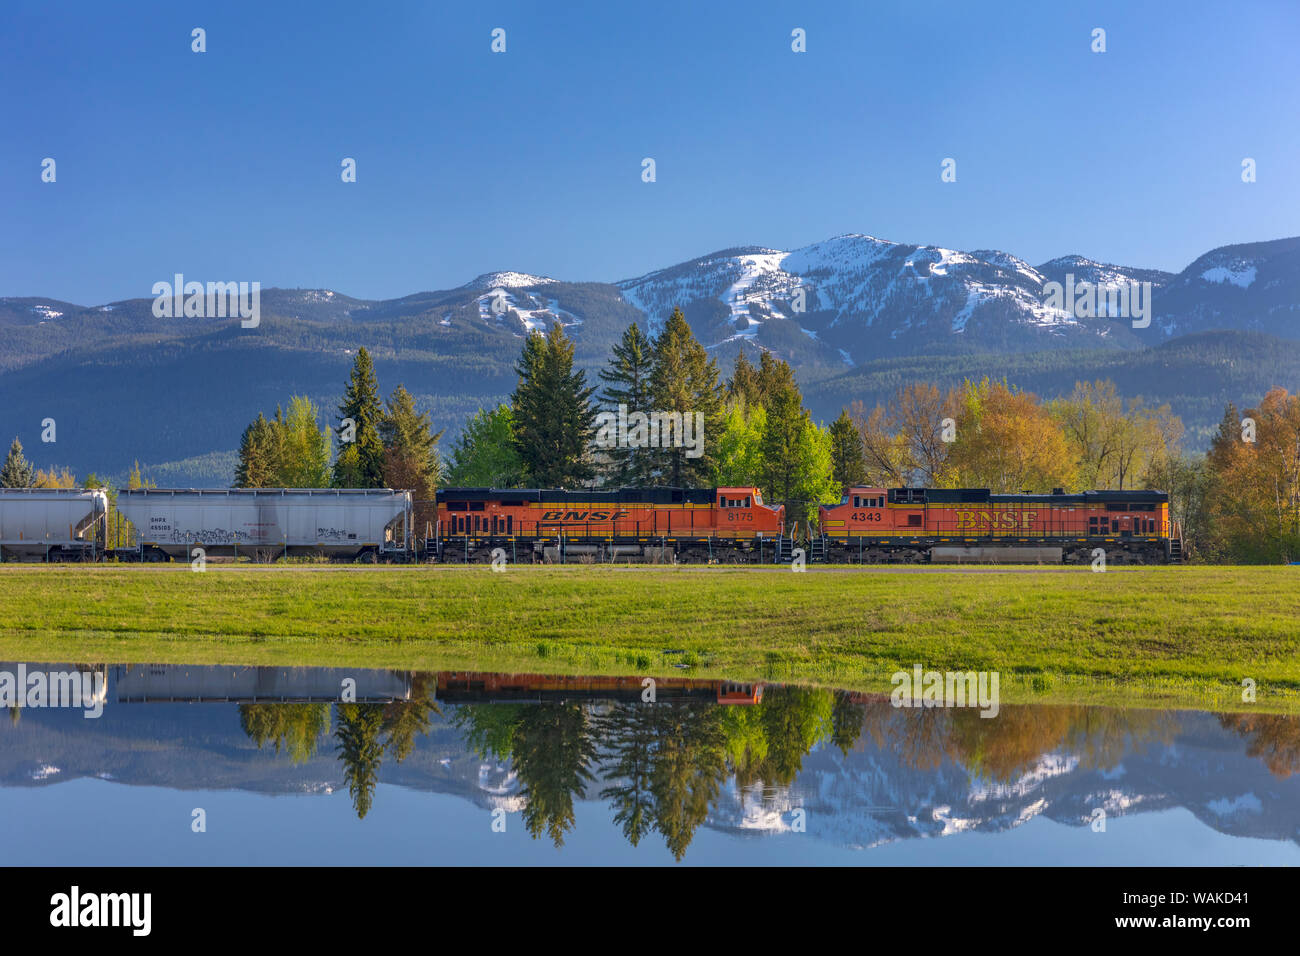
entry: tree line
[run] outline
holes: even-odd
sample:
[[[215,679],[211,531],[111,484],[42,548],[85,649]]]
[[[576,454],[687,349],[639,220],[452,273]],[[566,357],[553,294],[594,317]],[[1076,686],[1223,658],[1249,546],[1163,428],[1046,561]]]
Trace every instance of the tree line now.
[[[968,380],[946,391],[928,382],[912,382],[872,409],[853,401],[828,428],[812,419],[790,365],[764,350],[753,364],[741,348],[726,380],[677,308],[653,337],[631,322],[593,384],[575,364],[575,345],[560,322],[526,336],[515,370],[517,383],[508,403],[481,409],[467,422],[443,463],[438,444],[441,437],[402,384],[382,401],[373,361],[365,348],[358,349],[333,426],[322,423],[320,409],[304,395],[247,425],[241,437],[235,483],[237,487],[409,488],[418,502],[417,529],[433,521],[432,502],[437,486],[536,487],[756,486],[770,502],[785,503],[789,520],[815,523],[818,504],[837,503],[848,487],[973,487],[1004,493],[1149,488],[1167,490],[1190,551],[1206,559],[1241,562],[1300,561],[1300,398],[1276,387],[1253,409],[1228,408],[1206,456],[1182,452],[1183,422],[1168,407],[1121,396],[1111,380],[1079,381],[1070,395],[1046,401],[1004,380]],[[596,442],[598,414],[621,409],[696,415],[704,428],[698,452],[671,441]],[[0,487],[76,487],[68,469],[36,470],[16,438],[0,471]],[[138,463],[129,482],[141,486]]]
[[[722,381],[717,362],[694,336],[681,310],[675,308],[657,336],[650,336],[635,322],[628,326],[594,385],[574,365],[574,346],[559,323],[528,337],[517,365],[518,384],[508,404],[481,410],[472,418],[451,450],[446,479],[451,486],[620,487],[752,485],[761,487],[768,497],[785,502],[793,518],[815,515],[817,503],[839,501],[840,490],[832,480],[830,432],[812,421],[789,365],[764,351],[756,367],[740,352],[730,378]],[[695,451],[660,434],[657,442],[639,439],[595,445],[599,412],[617,413],[621,407],[638,413],[655,411],[696,416],[703,426],[703,442]]]

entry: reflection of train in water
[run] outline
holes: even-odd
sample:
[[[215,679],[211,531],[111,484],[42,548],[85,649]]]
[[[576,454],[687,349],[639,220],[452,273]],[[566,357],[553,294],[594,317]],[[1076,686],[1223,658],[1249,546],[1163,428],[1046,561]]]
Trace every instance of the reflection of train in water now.
[[[471,672],[438,672],[437,677],[437,697],[448,702],[534,702],[567,700],[610,699],[645,700],[653,680],[654,701],[709,701],[724,705],[749,705],[761,703],[764,685],[720,680],[698,680],[686,678],[666,678],[475,673]]]
[[[206,702],[261,703],[338,702],[347,690],[349,701],[388,703],[414,700],[417,688],[439,700],[453,703],[542,702],[597,700],[644,700],[652,678],[655,702],[701,701],[725,705],[750,705],[762,702],[763,684],[678,677],[630,677],[484,673],[456,671],[420,672],[335,668],[236,667],[167,665],[116,665],[111,670],[113,699],[120,703]]]
[[[134,547],[105,548],[109,511],[105,491],[24,489],[0,491],[0,559],[91,560],[106,557],[134,560],[190,560],[200,548],[204,557],[248,557],[262,562],[295,555],[371,561],[522,562],[789,563],[801,547],[807,560],[845,563],[974,561],[1076,563],[1093,561],[1099,548],[1111,564],[1182,561],[1182,537],[1165,492],[1140,490],[1001,495],[982,489],[850,488],[839,504],[820,506],[816,532],[785,522],[785,507],[765,504],[757,487],[704,489],[640,488],[594,491],[463,488],[440,489],[425,528],[415,528],[415,501],[407,491],[318,489],[122,490],[116,510],[136,528]]]

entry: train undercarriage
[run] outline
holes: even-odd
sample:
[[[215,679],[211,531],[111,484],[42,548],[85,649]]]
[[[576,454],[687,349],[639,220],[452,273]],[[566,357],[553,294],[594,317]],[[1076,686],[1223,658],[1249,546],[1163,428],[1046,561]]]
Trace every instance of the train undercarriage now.
[[[1097,548],[1104,552],[1106,565],[1138,565],[1176,563],[1180,560],[1178,547],[1171,549],[1169,539],[1044,539],[1032,541],[1000,541],[993,539],[953,542],[949,539],[922,539],[886,542],[881,540],[824,538],[813,544],[811,561],[836,564],[905,564],[916,563],[949,564],[979,563],[1092,565],[1097,557]]]
[[[429,539],[422,554],[424,560],[445,563],[489,563],[503,556],[506,563],[591,564],[634,563],[641,564],[757,564],[777,561],[782,553],[789,554],[789,542],[776,537],[734,538],[591,538],[569,537],[520,538],[482,536]]]

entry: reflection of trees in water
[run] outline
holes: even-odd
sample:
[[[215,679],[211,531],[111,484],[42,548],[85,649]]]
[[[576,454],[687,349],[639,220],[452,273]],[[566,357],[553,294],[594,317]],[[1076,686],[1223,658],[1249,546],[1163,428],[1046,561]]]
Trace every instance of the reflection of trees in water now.
[[[1248,740],[1247,755],[1261,760],[1275,776],[1285,778],[1300,770],[1300,717],[1270,714],[1225,714],[1218,717],[1221,726],[1238,734]]]
[[[383,706],[375,703],[356,704],[338,704],[336,736],[339,758],[344,767],[343,776],[353,800],[354,807],[359,819],[364,819],[371,807],[384,747],[380,737],[383,730]]]
[[[925,771],[952,761],[975,776],[1003,783],[1016,780],[1052,751],[1075,755],[1083,768],[1110,770],[1127,754],[1157,741],[1171,743],[1181,725],[1177,713],[1095,707],[1006,706],[993,718],[981,718],[976,708],[894,708],[888,698],[870,699],[820,689],[769,687],[758,705],[727,707],[706,703],[616,703],[594,707],[578,703],[468,704],[457,707],[451,719],[471,751],[509,763],[520,782],[525,826],[535,839],[547,834],[558,848],[575,823],[574,801],[584,797],[598,757],[603,768],[600,798],[608,800],[623,834],[634,847],[648,834],[658,833],[679,861],[731,776],[742,793],[758,783],[770,795],[794,782],[804,759],[817,745],[834,744],[843,754],[867,744],[896,755],[904,767]],[[360,819],[369,812],[381,762],[387,754],[399,762],[412,752],[416,738],[429,732],[430,711],[436,711],[431,674],[415,680],[411,700],[382,704],[338,704],[336,738],[347,784]],[[269,742],[299,763],[313,756],[328,726],[328,704],[256,704],[240,706],[242,728],[260,747]],[[1273,773],[1283,777],[1300,770],[1300,718],[1271,715],[1220,715],[1222,726],[1250,739],[1247,755],[1261,759]]]
[[[616,822],[632,846],[637,846],[645,835],[655,830],[655,798],[650,786],[655,767],[655,756],[660,736],[657,704],[618,703],[594,720],[602,743],[602,755],[610,761],[606,778],[612,784],[600,791],[601,798],[610,800]]]
[[[429,729],[430,712],[440,712],[434,697],[436,680],[433,674],[418,674],[413,677],[410,699],[386,703],[338,704],[336,737],[340,762],[344,765],[344,780],[347,784],[359,819],[366,817],[373,801],[373,793],[384,754],[391,754],[399,764],[413,751],[415,736],[426,734]]]
[[[294,764],[303,763],[315,756],[320,738],[328,732],[330,719],[330,705],[325,703],[249,703],[238,706],[242,731],[262,749],[267,742],[272,744],[277,755],[284,749]]]
[[[418,674],[412,679],[411,699],[382,703],[341,703],[336,705],[336,749],[358,818],[364,818],[371,807],[379,770],[386,752],[400,764],[412,751],[417,736],[428,733],[431,712],[439,712],[434,696],[436,685],[432,674]],[[277,755],[284,750],[295,764],[306,762],[316,755],[320,740],[329,730],[331,705],[327,703],[252,703],[239,705],[241,729],[260,749],[267,743],[272,744]]]
[[[727,774],[726,740],[721,719],[721,709],[712,704],[618,704],[596,720],[602,736],[602,754],[609,762],[604,779],[610,784],[600,795],[611,800],[624,833],[634,845],[651,828],[663,835],[667,848],[680,860],[699,825],[703,823]]]
[[[457,708],[451,722],[462,731],[466,746],[485,759],[490,757],[513,764],[525,801],[523,816],[528,832],[536,839],[546,832],[557,847],[563,846],[564,834],[574,826],[574,798],[584,797],[586,784],[594,777],[587,766],[596,756],[596,746],[585,707],[574,702],[536,705],[472,704]]]
[[[589,728],[585,708],[579,703],[527,708],[515,729],[513,740],[513,766],[519,777],[525,802],[523,816],[528,831],[535,838],[546,832],[557,847],[562,846],[565,832],[572,828],[574,820],[573,799],[585,796],[585,784],[594,777],[587,766],[596,754],[596,745]]]
[[[830,691],[772,687],[760,706],[731,708],[701,703],[613,703],[597,711],[577,704],[499,705],[463,705],[451,719],[462,731],[467,746],[482,756],[510,762],[526,799],[524,814],[530,834],[548,833],[558,846],[573,823],[573,799],[584,796],[586,783],[594,777],[586,767],[599,754],[604,768],[601,798],[609,800],[616,821],[629,842],[636,846],[648,833],[659,832],[673,856],[680,860],[717,799],[722,783],[732,774],[741,782],[789,783],[800,769],[803,757],[820,742],[833,739],[846,748],[853,746],[861,725],[859,704],[838,706]]]
[[[833,732],[834,695],[828,690],[791,688],[767,688],[762,702],[752,707],[730,709],[726,712],[724,725],[728,730],[728,752],[737,785],[743,789],[761,780],[768,787],[785,786],[791,783],[801,768],[803,759],[817,744],[830,739]],[[841,729],[842,739],[848,735]]]
[[[1127,753],[1156,741],[1171,742],[1180,725],[1176,714],[1160,711],[1123,711],[1099,707],[1022,705],[1002,708],[996,717],[983,718],[975,708],[895,708],[887,698],[867,703],[863,731],[876,746],[898,754],[903,765],[920,770],[934,770],[947,761],[955,762],[977,777],[1005,783],[1014,780],[1032,768],[1045,754],[1059,750],[1077,756],[1084,768],[1111,770]]]

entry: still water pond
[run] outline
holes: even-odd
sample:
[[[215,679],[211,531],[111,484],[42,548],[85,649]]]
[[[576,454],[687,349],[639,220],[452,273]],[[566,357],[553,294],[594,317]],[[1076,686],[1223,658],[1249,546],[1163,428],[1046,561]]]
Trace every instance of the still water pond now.
[[[29,688],[32,671],[50,675],[49,695],[0,715],[0,833],[7,865],[683,863],[710,864],[1300,864],[1300,718],[1078,707],[1004,706],[993,720],[973,710],[895,709],[886,698],[803,688],[665,679],[656,684],[656,703],[644,703],[641,678],[624,679],[317,669],[85,666],[0,663],[0,682]],[[86,692],[79,706],[51,707],[55,681],[68,704],[73,672]]]

